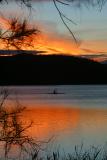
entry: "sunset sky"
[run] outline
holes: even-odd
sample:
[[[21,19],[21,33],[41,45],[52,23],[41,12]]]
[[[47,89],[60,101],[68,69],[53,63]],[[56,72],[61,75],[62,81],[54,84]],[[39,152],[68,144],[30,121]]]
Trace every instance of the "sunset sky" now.
[[[33,9],[31,13],[25,8],[22,6],[21,8],[19,5],[12,2],[8,4],[9,5],[5,4],[1,7],[1,12],[2,14],[0,18],[1,20],[1,25],[4,25],[5,21],[4,22],[3,17],[10,18],[8,17],[13,17],[13,15],[19,17],[20,15],[28,19],[31,23],[31,24],[36,26],[40,29],[41,33],[38,39],[36,37],[35,40],[35,49],[43,50],[47,52],[44,54],[57,54],[59,53],[64,54],[68,54],[79,55],[90,58],[98,59],[102,60],[107,58],[107,12],[106,7],[107,9],[107,4],[105,4],[101,12],[99,8],[98,7],[94,8],[87,6],[79,8],[75,6],[71,3],[70,6],[66,6],[62,5],[59,6],[61,10],[66,15],[73,20],[76,24],[76,26],[72,23],[66,21],[69,26],[73,32],[78,41],[78,45],[77,43],[76,45],[72,37],[62,22],[54,5],[52,1],[46,0],[38,0],[40,1],[35,1],[33,4]]]

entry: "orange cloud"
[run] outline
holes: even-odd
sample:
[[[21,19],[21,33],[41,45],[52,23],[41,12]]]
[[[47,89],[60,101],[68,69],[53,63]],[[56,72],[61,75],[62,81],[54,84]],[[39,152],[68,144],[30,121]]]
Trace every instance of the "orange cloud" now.
[[[64,34],[64,36],[60,35],[56,34],[58,33],[52,34],[53,33],[48,33],[46,34],[42,34],[39,39],[35,39],[38,41],[35,41],[35,47],[38,47],[38,49],[43,50],[45,50],[47,53],[44,54],[66,54],[77,55],[83,53],[83,52],[79,47],[79,45],[75,43],[72,39],[71,37],[71,39],[66,37]]]
[[[66,37],[67,36],[61,36],[57,34],[56,35],[50,34],[44,34],[40,39],[39,44],[40,50],[44,50],[48,52],[44,54],[64,54],[77,55],[81,56],[82,55],[94,55],[94,57],[90,59],[98,60],[98,62],[101,57],[101,55],[99,58],[98,55],[100,54],[102,55],[102,59],[104,54],[104,57],[107,53],[107,40],[95,40],[97,41],[92,40],[86,41],[88,40],[84,41],[79,42],[81,43],[75,44],[75,43],[72,39],[71,37],[71,39]],[[96,54],[96,58],[95,56]],[[89,58],[88,56],[87,58]]]
[[[83,49],[91,50],[96,53],[106,52],[105,53],[107,52],[107,40],[86,40],[88,41],[84,41],[81,45],[80,48]]]
[[[40,36],[35,42],[35,47],[38,47],[38,49],[47,51],[47,54],[64,54],[79,55],[88,54],[88,55],[92,54],[97,55],[103,52],[105,54],[106,54],[107,48],[107,40],[97,40],[89,39],[91,40],[78,41],[77,45],[72,38],[73,37],[69,34],[66,35],[66,33],[62,34],[59,34],[61,33],[57,31],[57,26],[54,24],[52,24],[48,22],[45,24],[46,23],[42,24],[38,23],[39,25],[40,30],[43,30],[44,28],[44,32],[42,32]]]
[[[85,52],[85,56],[83,56],[91,59],[92,59],[96,61],[100,61],[107,60],[107,40],[106,39],[104,40],[89,40],[85,41],[81,44],[80,49],[84,51]]]
[[[107,52],[107,40],[85,40],[80,42],[79,41],[77,45],[72,38],[72,36],[68,35],[68,36],[64,34],[60,34],[57,30],[57,28],[55,24],[51,24],[47,22],[46,24],[42,24],[39,22],[37,22],[37,25],[41,32],[43,29],[45,30],[38,35],[32,37],[31,40],[33,40],[33,47],[30,46],[25,48],[24,45],[22,49],[29,50],[38,50],[45,51],[44,54],[65,54],[78,55],[83,56],[84,54],[86,58],[86,55],[94,55],[94,58],[91,58],[99,61],[98,56],[98,55],[103,53],[104,55],[105,56]],[[7,19],[2,16],[0,18],[0,27],[4,29],[5,30],[9,28],[9,21],[8,17]],[[1,41],[0,45],[0,49],[6,49],[4,44]],[[101,55],[99,58],[101,59]],[[31,26],[31,24],[28,25]],[[11,49],[13,49],[12,47]],[[95,56],[96,54],[96,58]],[[88,56],[87,58],[89,58]],[[55,28],[52,28],[53,27]]]

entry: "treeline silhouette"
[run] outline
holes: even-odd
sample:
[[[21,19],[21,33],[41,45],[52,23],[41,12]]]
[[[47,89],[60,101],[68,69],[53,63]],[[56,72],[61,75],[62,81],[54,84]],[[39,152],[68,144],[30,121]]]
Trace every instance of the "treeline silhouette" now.
[[[54,55],[42,55],[22,54],[16,54],[18,55],[10,56],[0,56],[0,85],[39,85],[60,84],[107,84],[107,65],[101,64],[97,62],[88,59],[75,57],[75,56]]]

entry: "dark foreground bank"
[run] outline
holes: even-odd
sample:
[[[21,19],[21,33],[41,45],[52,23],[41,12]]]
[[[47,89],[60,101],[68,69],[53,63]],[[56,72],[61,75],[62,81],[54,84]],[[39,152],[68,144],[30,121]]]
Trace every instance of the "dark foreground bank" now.
[[[45,154],[47,155],[43,157],[41,156],[40,158],[37,154],[37,159],[40,160],[107,160],[107,149],[105,148],[101,148],[93,146],[89,148],[89,150],[84,149],[82,145],[81,147],[75,146],[75,148],[73,152],[71,153],[65,153],[64,150],[62,154],[61,155],[60,151],[56,151],[49,154]]]
[[[24,156],[24,160],[107,160],[107,149],[104,147],[98,147],[92,146],[87,150],[82,146],[75,146],[73,151],[70,152],[72,153],[67,153],[58,149],[56,151],[50,152],[46,150],[46,149],[42,151],[40,150],[36,152],[36,150],[33,154],[32,152],[32,156],[28,158]],[[14,158],[17,160],[22,160],[23,158],[17,157],[19,158]],[[7,160],[14,160],[11,158],[7,158]],[[1,159],[3,160],[3,158]]]
[[[102,64],[87,59],[75,57],[74,56],[50,55],[46,56],[40,55],[33,55],[27,54],[29,55],[23,54],[18,54],[20,55],[10,56],[1,56],[0,59],[0,85],[38,85],[59,84],[107,84],[107,65]]]

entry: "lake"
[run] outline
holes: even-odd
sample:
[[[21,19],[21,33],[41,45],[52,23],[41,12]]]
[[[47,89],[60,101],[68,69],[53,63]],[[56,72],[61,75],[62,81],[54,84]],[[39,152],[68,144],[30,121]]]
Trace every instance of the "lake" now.
[[[84,144],[85,148],[91,145],[99,146],[104,145],[107,141],[107,85],[60,85],[56,86],[20,86],[18,87],[14,86],[6,87],[9,91],[9,96],[7,100],[8,105],[14,104],[17,99],[23,106],[26,106],[26,111],[23,116],[24,122],[28,123],[32,120],[34,125],[28,130],[28,134],[33,137],[39,140],[43,141],[47,141],[51,139],[47,145],[48,151],[51,147],[51,149],[57,149],[59,148],[65,151],[69,152],[76,146],[74,145],[79,145]],[[53,94],[54,89],[58,94]]]

